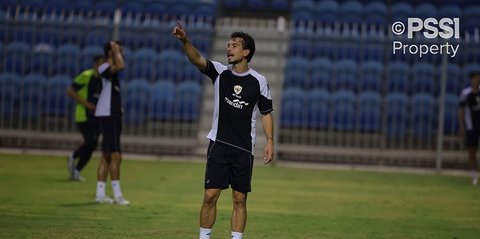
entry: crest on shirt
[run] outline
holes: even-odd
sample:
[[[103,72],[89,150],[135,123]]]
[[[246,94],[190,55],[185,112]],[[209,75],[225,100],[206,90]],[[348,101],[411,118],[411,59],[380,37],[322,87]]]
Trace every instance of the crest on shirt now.
[[[237,85],[235,86],[234,87],[234,91],[236,95],[237,93],[237,95],[241,93],[242,89],[243,89],[242,86],[238,85]]]

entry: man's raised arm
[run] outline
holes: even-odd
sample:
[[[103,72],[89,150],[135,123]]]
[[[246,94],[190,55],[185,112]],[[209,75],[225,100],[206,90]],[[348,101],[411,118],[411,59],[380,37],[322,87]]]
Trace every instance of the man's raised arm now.
[[[190,41],[186,33],[181,24],[177,21],[178,25],[174,27],[172,34],[178,39],[182,42],[184,51],[187,56],[192,64],[193,64],[199,69],[202,71],[206,70],[207,64],[207,63],[206,59],[202,56],[200,54]]]

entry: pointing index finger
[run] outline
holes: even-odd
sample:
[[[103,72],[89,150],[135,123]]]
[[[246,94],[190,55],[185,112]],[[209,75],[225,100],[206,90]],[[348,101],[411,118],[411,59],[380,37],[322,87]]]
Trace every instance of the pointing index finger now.
[[[181,29],[183,29],[183,25],[181,24],[180,20],[176,20],[177,26]]]

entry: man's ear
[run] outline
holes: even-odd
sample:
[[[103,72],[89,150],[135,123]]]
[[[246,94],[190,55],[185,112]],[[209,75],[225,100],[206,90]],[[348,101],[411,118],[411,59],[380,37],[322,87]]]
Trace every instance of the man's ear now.
[[[245,49],[244,52],[244,57],[248,56],[250,52],[250,50],[249,49]]]

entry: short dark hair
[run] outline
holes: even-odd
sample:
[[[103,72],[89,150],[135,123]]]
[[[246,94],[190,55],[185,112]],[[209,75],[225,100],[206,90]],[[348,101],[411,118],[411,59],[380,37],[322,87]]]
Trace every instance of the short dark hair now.
[[[98,63],[96,64],[100,63],[100,62],[105,60],[105,56],[103,55],[95,55],[93,58],[93,63]]]
[[[111,49],[110,41],[109,41],[105,43],[104,46],[104,55],[107,59],[109,57],[109,53]],[[121,42],[118,40],[114,41],[116,43],[120,46],[121,46]]]
[[[475,76],[480,75],[480,71],[471,71],[469,74],[469,79],[473,79]]]
[[[242,38],[243,42],[243,48],[245,49],[249,49],[250,51],[250,53],[246,56],[247,60],[247,62],[250,62],[255,52],[255,42],[253,38],[247,33],[243,32],[235,32],[231,34],[231,39],[238,38]]]

